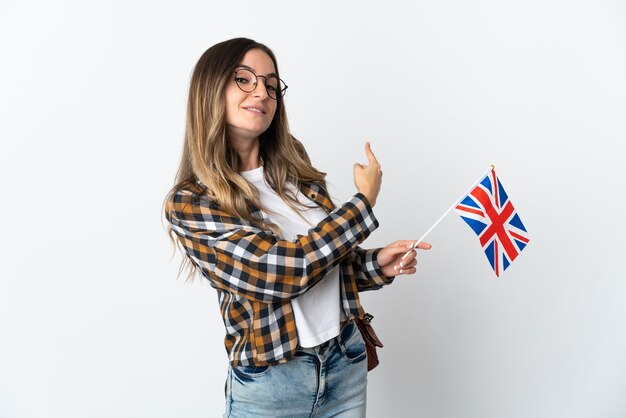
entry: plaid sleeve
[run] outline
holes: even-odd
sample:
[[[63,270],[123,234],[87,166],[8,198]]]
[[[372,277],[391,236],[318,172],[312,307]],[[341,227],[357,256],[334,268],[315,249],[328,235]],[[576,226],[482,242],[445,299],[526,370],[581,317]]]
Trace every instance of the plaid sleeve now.
[[[352,264],[357,277],[357,286],[359,291],[377,290],[384,286],[392,283],[395,277],[388,277],[384,275],[377,261],[377,255],[383,248],[365,249],[357,246],[351,255]]]
[[[270,232],[262,230],[237,217],[230,216],[203,195],[200,199],[189,190],[181,190],[173,195],[166,204],[166,218],[193,263],[217,286],[228,289],[249,299],[267,303],[289,300],[301,294],[320,280],[361,242],[367,238],[379,225],[364,195],[357,193],[347,202],[332,211],[306,235],[300,236],[292,242],[279,239]]]

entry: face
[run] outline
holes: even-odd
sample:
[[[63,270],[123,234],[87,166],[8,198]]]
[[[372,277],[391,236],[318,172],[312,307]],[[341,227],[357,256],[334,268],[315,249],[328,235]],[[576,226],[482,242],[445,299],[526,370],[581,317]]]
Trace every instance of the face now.
[[[276,100],[270,98],[266,90],[264,77],[259,77],[255,89],[249,93],[241,90],[234,79],[234,71],[225,89],[225,96],[227,127],[230,139],[237,141],[247,141],[257,139],[261,133],[267,130],[273,119],[277,105]],[[251,70],[258,76],[268,76],[276,72],[273,62],[265,52],[259,49],[250,49],[239,64]]]

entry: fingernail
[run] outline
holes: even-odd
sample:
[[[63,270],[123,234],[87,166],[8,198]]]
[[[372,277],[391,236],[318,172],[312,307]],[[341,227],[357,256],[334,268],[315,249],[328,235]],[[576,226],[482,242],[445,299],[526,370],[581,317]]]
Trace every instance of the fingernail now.
[[[398,266],[394,266],[394,270],[398,271],[396,270],[398,270]]]
[[[402,262],[400,262],[400,267],[404,267],[404,263]]]
[[[399,273],[402,274],[403,272],[402,268],[401,270],[400,268]]]

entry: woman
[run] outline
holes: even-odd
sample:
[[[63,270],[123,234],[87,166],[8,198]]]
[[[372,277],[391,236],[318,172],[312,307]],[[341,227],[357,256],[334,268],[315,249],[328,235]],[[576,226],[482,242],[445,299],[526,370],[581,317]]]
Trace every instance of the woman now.
[[[226,330],[225,345],[229,360],[226,388],[226,416],[290,416],[365,416],[367,364],[364,342],[353,320],[364,316],[357,292],[376,289],[392,282],[395,276],[415,273],[415,250],[401,260],[414,241],[397,241],[383,248],[367,250],[357,246],[379,225],[372,211],[381,185],[382,171],[368,143],[366,149],[369,164],[354,164],[354,178],[357,194],[336,208],[328,195],[324,173],[314,168],[303,146],[289,132],[283,97],[287,87],[280,78],[276,58],[269,48],[252,40],[237,38],[214,45],[205,52],[196,65],[190,84],[184,150],[175,185],[166,197],[165,210],[170,235],[181,246],[192,275],[198,269],[216,290]],[[423,242],[419,248],[431,248]]]

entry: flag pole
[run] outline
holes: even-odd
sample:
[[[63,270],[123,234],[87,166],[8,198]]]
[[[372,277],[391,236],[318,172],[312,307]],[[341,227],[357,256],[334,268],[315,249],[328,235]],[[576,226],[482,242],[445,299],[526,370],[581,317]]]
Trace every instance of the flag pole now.
[[[453,208],[457,206],[460,201],[475,187],[477,183],[483,179],[489,172],[495,169],[495,165],[492,164],[478,179],[478,180],[471,185],[468,190],[461,195],[448,209],[423,235],[419,238],[403,256],[402,259],[403,259],[415,248],[420,244],[423,240],[443,219]]]

